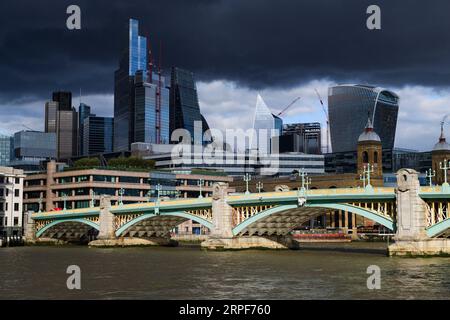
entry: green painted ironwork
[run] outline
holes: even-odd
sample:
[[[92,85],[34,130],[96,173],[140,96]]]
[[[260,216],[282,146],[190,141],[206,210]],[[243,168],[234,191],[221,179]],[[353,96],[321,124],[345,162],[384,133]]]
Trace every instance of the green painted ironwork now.
[[[427,235],[431,238],[437,237],[444,233],[444,232],[450,228],[450,218],[448,218],[431,226],[426,229]]]

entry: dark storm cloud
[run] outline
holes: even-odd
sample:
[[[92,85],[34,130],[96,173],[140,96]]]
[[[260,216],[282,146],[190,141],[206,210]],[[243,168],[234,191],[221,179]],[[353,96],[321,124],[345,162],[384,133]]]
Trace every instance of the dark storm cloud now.
[[[163,45],[163,65],[166,71],[172,64],[192,70],[200,80],[227,79],[252,88],[291,86],[313,79],[327,78],[337,81],[355,80],[386,85],[416,84],[446,86],[450,83],[450,1],[418,1],[313,0],[309,1],[291,0],[202,0],[195,1],[141,0],[137,1],[113,0],[109,1],[47,0],[32,1],[14,0],[2,0],[0,6],[0,101],[7,102],[48,98],[53,89],[68,89],[77,92],[81,86],[84,93],[111,93],[113,89],[113,73],[117,66],[121,50],[126,43],[125,36],[127,20],[131,16],[141,20],[141,32],[149,35],[156,56],[160,41]],[[66,7],[71,4],[78,4],[82,11],[82,31],[70,31],[65,27]],[[370,31],[366,28],[366,7],[371,4],[378,4],[382,11],[382,30]]]

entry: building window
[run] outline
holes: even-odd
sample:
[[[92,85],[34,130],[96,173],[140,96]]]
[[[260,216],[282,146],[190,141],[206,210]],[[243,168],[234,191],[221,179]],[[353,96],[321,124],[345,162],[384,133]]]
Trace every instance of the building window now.
[[[20,178],[15,178],[15,184],[20,184]]]
[[[15,197],[19,197],[20,195],[20,190],[19,189],[15,189],[14,191],[14,195]]]
[[[376,150],[374,153],[374,163],[378,163],[378,153]]]
[[[14,203],[14,211],[19,211],[19,203]]]
[[[369,158],[368,153],[367,151],[364,151],[362,155],[363,157],[363,163],[367,163],[369,162]]]
[[[14,226],[18,226],[19,222],[19,218],[18,217],[14,217]]]

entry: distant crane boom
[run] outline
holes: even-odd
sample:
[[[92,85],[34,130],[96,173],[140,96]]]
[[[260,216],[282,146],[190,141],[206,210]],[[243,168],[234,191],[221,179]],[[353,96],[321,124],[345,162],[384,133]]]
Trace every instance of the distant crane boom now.
[[[288,105],[280,112],[276,115],[279,116],[281,115],[286,111],[294,104],[300,99],[302,98],[300,97],[295,98],[289,105]]]
[[[326,119],[326,153],[329,153],[329,119],[327,109],[326,109],[321,96],[317,89],[315,87],[315,91],[319,100],[323,111]]]

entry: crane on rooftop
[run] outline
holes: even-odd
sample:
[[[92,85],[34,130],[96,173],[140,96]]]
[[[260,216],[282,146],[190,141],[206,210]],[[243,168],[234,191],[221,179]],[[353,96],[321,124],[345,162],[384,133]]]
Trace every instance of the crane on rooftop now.
[[[278,117],[284,113],[293,105],[299,100],[301,99],[301,97],[297,97],[280,112],[277,115]]]

